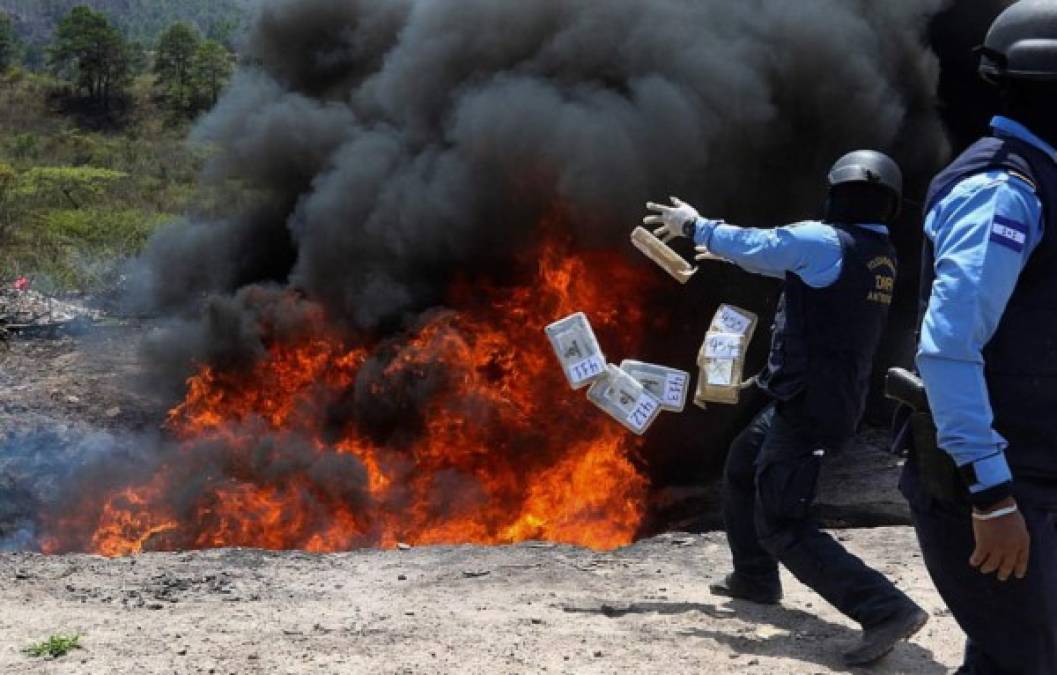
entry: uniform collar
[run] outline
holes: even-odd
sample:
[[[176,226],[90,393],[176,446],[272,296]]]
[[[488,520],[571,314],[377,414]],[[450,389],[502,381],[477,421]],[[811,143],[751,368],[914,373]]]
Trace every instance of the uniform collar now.
[[[992,129],[998,134],[1015,138],[1031,145],[1048,155],[1057,164],[1057,150],[1032,132],[1025,126],[1007,117],[1001,116],[995,116],[991,122]]]

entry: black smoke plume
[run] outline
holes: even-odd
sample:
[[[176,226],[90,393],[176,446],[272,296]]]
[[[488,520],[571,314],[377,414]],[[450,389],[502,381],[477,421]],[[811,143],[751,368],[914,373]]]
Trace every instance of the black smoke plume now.
[[[542,214],[558,199],[580,218],[568,225],[585,245],[613,246],[625,239],[647,199],[672,192],[693,200],[704,212],[755,226],[815,215],[825,168],[848,148],[875,147],[896,153],[910,172],[928,172],[940,162],[947,148],[933,107],[938,63],[923,43],[926,20],[943,2],[868,2],[821,0],[794,3],[663,0],[659,2],[550,0],[530,3],[363,0],[343,2],[267,2],[249,40],[247,64],[215,111],[200,124],[195,136],[218,149],[207,180],[234,181],[256,193],[255,203],[218,221],[181,225],[156,237],[145,258],[142,279],[149,300],[169,312],[198,306],[202,294],[228,295],[248,284],[270,281],[297,286],[354,327],[372,329],[399,315],[434,305],[454,267],[488,266],[532,242]]]
[[[945,159],[949,147],[935,107],[939,63],[926,44],[928,21],[947,4],[940,0],[875,3],[862,0],[636,1],[542,0],[537,2],[369,0],[272,1],[263,6],[249,38],[244,67],[215,110],[199,125],[194,138],[216,146],[206,178],[213,185],[233,184],[253,195],[251,202],[221,217],[178,224],[154,238],[137,271],[138,302],[173,317],[173,328],[153,342],[152,358],[176,393],[195,363],[239,364],[261,350],[256,311],[238,300],[240,288],[259,283],[293,288],[324,304],[330,316],[355,331],[390,333],[441,301],[454,272],[493,273],[537,241],[541,219],[556,202],[573,215],[565,225],[582,247],[623,247],[647,200],[677,193],[707,214],[745,225],[766,226],[818,216],[827,166],[848,150],[871,146],[894,154],[917,185]],[[692,368],[693,348],[714,305],[721,301],[739,302],[768,313],[774,286],[734,271],[711,269],[688,288],[662,299],[662,310],[680,318],[673,334],[655,338],[651,357]],[[709,449],[721,451],[737,413],[727,412],[686,423],[709,426]]]

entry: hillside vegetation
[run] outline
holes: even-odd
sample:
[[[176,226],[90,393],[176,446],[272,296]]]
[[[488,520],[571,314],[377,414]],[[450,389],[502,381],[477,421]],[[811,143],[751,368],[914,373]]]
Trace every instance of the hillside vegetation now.
[[[56,107],[50,93],[63,85],[52,77],[17,70],[0,77],[0,284],[26,274],[38,288],[49,291],[105,291],[117,284],[122,259],[137,252],[156,226],[188,210],[204,151],[190,148],[185,144],[186,126],[169,124],[165,115],[150,103],[150,78],[140,78],[131,89],[137,111],[120,132],[101,132],[82,128]]]
[[[0,286],[26,275],[37,288],[47,291],[104,293],[119,286],[123,261],[138,252],[158,224],[174,220],[195,206],[199,214],[208,211],[214,197],[195,185],[208,148],[190,147],[184,139],[195,118],[212,107],[231,75],[235,58],[221,42],[207,38],[193,23],[181,21],[168,25],[150,46],[150,52],[137,51],[113,19],[86,6],[77,6],[59,18],[44,49],[47,69],[37,69],[20,54],[4,47],[12,32],[0,14]],[[73,3],[62,0],[0,0],[0,6],[34,10],[38,19]],[[154,7],[157,12],[179,3],[156,0],[113,0],[89,5]],[[133,14],[123,20],[155,21],[165,14]],[[185,10],[211,3],[182,2]]]

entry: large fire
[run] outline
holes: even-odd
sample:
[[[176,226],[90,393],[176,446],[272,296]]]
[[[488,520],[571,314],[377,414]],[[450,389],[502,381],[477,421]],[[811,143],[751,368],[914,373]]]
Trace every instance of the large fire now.
[[[495,544],[540,539],[606,549],[631,542],[644,515],[647,482],[640,467],[639,441],[588,404],[580,392],[570,392],[542,331],[545,325],[575,311],[587,311],[611,360],[634,355],[649,327],[643,311],[652,276],[613,252],[572,253],[560,237],[542,245],[531,283],[480,292],[480,279],[456,284],[447,310],[433,312],[399,340],[359,345],[334,332],[321,309],[291,295],[283,297],[306,315],[303,338],[274,342],[252,368],[226,372],[203,366],[189,381],[185,400],[170,413],[166,427],[179,446],[148,477],[103,495],[88,495],[80,507],[45,522],[44,552],[86,550],[113,557],[144,551],[238,546],[328,552],[360,547],[454,543]],[[352,392],[407,409],[407,426],[380,432],[342,409]],[[369,362],[376,365],[371,377],[359,377]]]

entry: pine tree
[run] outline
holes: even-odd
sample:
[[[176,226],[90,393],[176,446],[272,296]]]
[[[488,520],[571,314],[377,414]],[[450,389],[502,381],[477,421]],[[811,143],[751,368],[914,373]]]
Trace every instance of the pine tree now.
[[[178,22],[171,25],[160,37],[156,55],[154,71],[156,78],[156,85],[171,109],[189,111],[194,105],[194,89],[192,79],[192,71],[196,54],[202,41],[197,30],[190,23]]]
[[[205,40],[196,51],[192,67],[192,81],[197,105],[201,108],[212,108],[216,103],[220,93],[230,78],[233,71],[233,55],[220,43],[213,40]]]
[[[72,81],[84,96],[100,104],[108,111],[114,98],[124,92],[130,80],[128,46],[120,32],[110,23],[106,16],[85,6],[79,6],[72,9],[60,23],[49,51],[49,63],[56,72]]]

